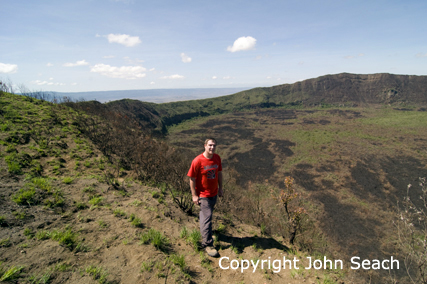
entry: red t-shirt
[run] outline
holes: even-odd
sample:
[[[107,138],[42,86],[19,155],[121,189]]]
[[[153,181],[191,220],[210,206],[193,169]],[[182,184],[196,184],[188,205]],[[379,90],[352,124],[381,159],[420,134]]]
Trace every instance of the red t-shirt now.
[[[218,172],[222,171],[221,158],[215,153],[211,159],[206,158],[202,153],[195,158],[192,162],[190,169],[187,175],[188,176],[196,179],[196,191],[199,197],[212,197],[217,195],[218,191]]]

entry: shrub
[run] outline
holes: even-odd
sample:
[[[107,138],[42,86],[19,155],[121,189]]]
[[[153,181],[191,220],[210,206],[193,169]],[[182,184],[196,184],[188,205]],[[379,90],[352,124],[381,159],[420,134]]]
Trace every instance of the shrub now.
[[[398,243],[403,252],[406,254],[404,261],[408,275],[409,275],[413,283],[427,283],[427,210],[427,185],[426,178],[420,178],[420,184],[421,190],[419,198],[419,202],[411,200],[409,196],[409,192],[413,186],[410,184],[408,185],[407,194],[402,204],[403,208],[398,210],[399,220],[395,223],[397,227],[398,237]]]
[[[300,194],[295,191],[294,184],[294,179],[290,177],[285,177],[285,189],[280,191],[278,199],[281,205],[284,207],[287,219],[287,223],[289,231],[289,243],[293,244],[297,234],[302,230],[302,223],[303,217],[307,215],[306,210],[302,207],[302,203],[300,198]]]

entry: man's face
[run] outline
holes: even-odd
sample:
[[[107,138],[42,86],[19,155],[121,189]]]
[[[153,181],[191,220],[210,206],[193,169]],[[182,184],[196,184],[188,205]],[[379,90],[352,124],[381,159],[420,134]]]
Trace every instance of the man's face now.
[[[210,140],[205,145],[205,152],[210,155],[213,155],[215,151],[216,147],[216,143],[214,141]]]

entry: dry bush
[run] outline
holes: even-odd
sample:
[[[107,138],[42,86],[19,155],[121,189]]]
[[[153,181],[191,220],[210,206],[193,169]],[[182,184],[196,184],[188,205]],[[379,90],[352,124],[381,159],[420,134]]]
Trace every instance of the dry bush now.
[[[301,198],[301,194],[296,191],[294,187],[294,179],[290,177],[286,177],[284,182],[285,184],[285,189],[280,191],[278,198],[280,204],[285,210],[289,235],[289,240],[290,244],[294,244],[294,241],[298,233],[300,233],[302,229],[302,224],[303,220],[307,217],[307,212],[303,206]]]
[[[175,203],[185,212],[191,215],[194,209],[188,180],[186,176],[191,161],[175,149],[160,139],[154,139],[150,134],[149,130],[141,129],[137,123],[126,116],[114,111],[107,110],[98,104],[67,104],[80,111],[76,123],[79,130],[86,136],[93,141],[114,166],[114,171],[105,174],[111,179],[118,177],[121,168],[128,170],[133,171],[139,180],[156,185],[164,184],[171,195]]]
[[[218,209],[222,212],[230,213],[239,218],[243,221],[260,227],[262,232],[266,234],[278,234],[282,236],[292,244],[306,251],[320,251],[324,253],[324,240],[313,220],[308,214],[305,208],[301,194],[297,192],[293,179],[288,176],[285,180],[285,189],[281,190],[267,182],[261,183],[248,183],[247,188],[243,188],[237,184],[238,177],[236,172],[231,169],[225,187],[225,199],[219,203]]]
[[[427,283],[427,189],[426,178],[420,178],[420,184],[421,192],[419,198],[420,202],[411,200],[409,196],[409,191],[413,189],[411,184],[409,184],[407,190],[407,194],[402,204],[404,209],[399,209],[399,220],[395,224],[397,228],[398,236],[398,243],[405,255],[404,263],[408,274],[413,283]]]

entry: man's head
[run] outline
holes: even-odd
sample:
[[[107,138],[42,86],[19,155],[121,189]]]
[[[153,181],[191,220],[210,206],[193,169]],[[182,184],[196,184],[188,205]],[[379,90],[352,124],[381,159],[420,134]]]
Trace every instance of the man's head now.
[[[204,153],[206,158],[211,158],[215,152],[217,142],[216,141],[214,138],[208,138],[207,140],[206,138],[204,145],[205,151]]]

